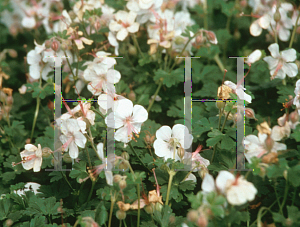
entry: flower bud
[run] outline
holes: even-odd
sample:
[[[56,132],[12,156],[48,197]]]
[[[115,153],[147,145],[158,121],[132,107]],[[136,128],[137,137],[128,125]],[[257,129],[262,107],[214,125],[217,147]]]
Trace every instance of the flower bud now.
[[[48,40],[46,41],[45,42],[45,46],[47,49],[51,48],[51,42],[52,41]]]
[[[125,179],[124,181],[123,178],[119,183],[120,190],[121,188],[122,190],[126,188],[127,184]]]
[[[135,101],[136,99],[136,95],[132,89],[128,95],[128,99],[132,100],[130,101]]]
[[[144,208],[146,212],[146,213],[151,214],[153,213],[153,209],[152,204],[145,206]]]
[[[295,123],[299,121],[299,117],[297,109],[296,111],[293,111],[292,114],[291,112],[289,117],[292,123]]]
[[[197,222],[197,226],[202,227],[206,227],[208,224],[207,218],[205,216],[201,215],[198,220]]]
[[[285,170],[284,169],[283,176],[285,179],[286,181],[288,177],[288,172],[289,171]]]
[[[26,144],[30,144],[31,143],[31,139],[29,138],[27,138],[25,142]]]
[[[121,157],[126,160],[128,161],[130,158],[129,154],[125,151],[123,153],[122,151]]]
[[[176,39],[174,41],[176,45],[180,45],[185,43],[185,39],[182,37],[178,36],[174,38]]]
[[[287,218],[285,222],[286,226],[292,226],[293,225],[293,221],[289,218]]]
[[[119,174],[117,174],[113,176],[113,179],[114,183],[118,183],[120,180],[121,182],[122,176]]]
[[[161,212],[162,208],[163,208],[162,204],[161,204],[158,202],[157,202],[154,207],[155,210],[159,212]]]
[[[60,46],[60,43],[58,41],[54,40],[51,45],[52,51],[53,49],[56,53],[57,52]]]
[[[276,12],[275,12],[273,17],[275,21],[275,22],[279,22],[281,20],[281,16],[279,11],[277,7],[277,9]]]
[[[16,58],[18,55],[16,51],[17,50],[11,49],[9,49],[8,52],[9,56],[13,58]]]
[[[225,107],[226,103],[227,102],[220,101],[216,101],[216,107],[219,109],[223,109]]]
[[[5,225],[9,227],[12,226],[13,222],[11,219],[7,219],[5,223]]]
[[[250,119],[253,119],[258,120],[255,118],[255,114],[253,109],[249,108],[245,108],[245,116]]]
[[[262,161],[264,163],[277,163],[278,161],[278,154],[274,152],[271,152],[263,156]]]
[[[185,152],[184,148],[180,147],[181,148],[178,148],[177,152],[178,156],[182,159],[185,153]]]
[[[213,44],[217,44],[218,43],[215,33],[211,31],[206,31],[206,33],[208,41],[212,43]]]
[[[130,55],[135,56],[137,55],[137,48],[133,45],[129,45],[128,51]]]
[[[270,150],[272,149],[274,145],[274,141],[269,134],[267,138],[265,141],[265,145],[268,151],[272,151]]]
[[[190,211],[189,211],[187,215],[187,219],[192,222],[196,222],[199,216],[199,214],[196,210],[192,210]]]
[[[47,158],[51,155],[52,151],[49,147],[46,147],[42,149],[42,156],[46,158]]]
[[[126,212],[121,210],[118,210],[116,213],[116,215],[117,219],[122,220],[126,218]]]
[[[209,172],[207,168],[206,167],[202,167],[204,168],[201,168],[200,172],[199,170],[198,172],[201,178],[204,179],[205,175]]]

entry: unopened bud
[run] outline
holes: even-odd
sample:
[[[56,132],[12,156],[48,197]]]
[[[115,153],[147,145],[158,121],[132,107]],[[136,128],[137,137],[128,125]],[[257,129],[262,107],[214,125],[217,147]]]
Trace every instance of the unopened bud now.
[[[215,33],[211,31],[206,31],[206,33],[208,41],[212,43],[213,44],[217,44],[218,43]]]
[[[192,211],[189,211],[187,215],[187,219],[192,222],[196,222],[199,216],[199,215],[198,211],[194,210],[190,210]]]
[[[132,89],[128,95],[128,99],[132,100],[130,101],[135,101],[136,99],[136,95]]]
[[[113,176],[113,180],[116,184],[117,183],[122,179],[122,176],[119,174],[117,174]]]
[[[163,207],[161,203],[157,202],[154,207],[155,210],[159,212],[161,212],[161,211]]]
[[[290,218],[287,218],[285,222],[286,226],[292,226],[293,222]]]
[[[275,22],[279,22],[281,20],[281,16],[279,11],[278,8],[274,14],[274,17],[273,17],[275,21]]]
[[[272,149],[274,145],[274,141],[269,134],[267,138],[265,141],[265,145],[268,151],[272,151],[270,150]]]
[[[200,216],[197,222],[197,226],[202,227],[206,227],[208,224],[207,218],[203,216]]]
[[[101,28],[101,24],[99,20],[96,20],[94,24],[94,26],[97,31]]]
[[[278,154],[274,152],[271,152],[263,156],[262,161],[264,163],[268,163],[266,164],[271,163],[277,163],[278,161]]]
[[[26,144],[30,144],[31,140],[30,138],[27,138],[25,142]]]
[[[146,212],[146,213],[151,214],[153,214],[153,209],[152,204],[145,206],[144,208]]]
[[[8,52],[9,56],[13,58],[16,58],[18,55],[16,51],[17,50],[11,49],[9,49]]]
[[[52,152],[52,150],[48,147],[46,147],[42,149],[42,156],[46,158],[50,156]]]
[[[204,168],[200,168],[202,169],[198,172],[201,178],[204,179],[205,175],[208,173],[208,169],[206,167],[202,167]]]
[[[245,108],[245,116],[250,119],[253,119],[258,120],[255,118],[255,114],[253,109],[249,108]]]
[[[226,103],[227,102],[220,101],[216,101],[216,107],[219,109],[223,109],[225,107]]]
[[[184,148],[180,147],[181,148],[178,148],[177,152],[178,156],[182,159],[185,153],[185,152]]]
[[[285,179],[286,181],[288,177],[288,172],[289,171],[285,170],[284,169],[283,176]]]
[[[137,55],[137,48],[133,45],[129,45],[128,51],[130,55],[135,56]]]
[[[292,114],[291,112],[289,117],[292,123],[295,123],[299,121],[299,118],[298,111],[297,110],[293,111]]]
[[[121,162],[119,165],[119,169],[125,170],[128,169],[128,165],[124,162]]]
[[[123,153],[122,151],[121,157],[126,160],[128,161],[130,158],[129,154],[125,151]]]
[[[122,220],[126,218],[126,212],[121,210],[118,210],[116,213],[116,215],[117,219]]]
[[[58,41],[54,40],[51,45],[52,51],[53,49],[56,53],[57,52],[60,46],[60,43]]]
[[[11,219],[7,219],[5,223],[5,225],[9,227],[12,226],[13,222]]]
[[[72,11],[70,11],[68,12],[71,19],[72,20],[73,20],[78,16]]]
[[[185,43],[185,39],[182,37],[179,36],[175,37],[174,41],[176,45],[180,45]]]
[[[126,188],[127,184],[125,179],[124,181],[123,178],[119,183],[120,190],[121,188],[122,190]]]
[[[51,42],[52,41],[49,40],[45,41],[45,47],[48,48],[46,49],[51,48]]]

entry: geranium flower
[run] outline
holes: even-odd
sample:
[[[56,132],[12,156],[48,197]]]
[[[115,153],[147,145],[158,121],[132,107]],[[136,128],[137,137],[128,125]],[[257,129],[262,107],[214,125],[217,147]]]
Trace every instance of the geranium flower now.
[[[85,136],[80,132],[80,128],[76,119],[68,119],[62,121],[61,128],[63,135],[60,136],[60,139],[63,144],[63,149],[65,150],[69,150],[69,154],[71,158],[75,159],[78,158],[79,152],[78,146],[79,147],[84,148],[87,140]]]
[[[164,157],[165,161],[169,158],[175,159],[176,160],[180,160],[180,158],[177,153],[177,149],[180,148],[187,149],[191,146],[193,139],[193,137],[189,132],[187,127],[181,124],[175,124],[172,129],[168,126],[162,126],[161,128],[156,131],[156,138],[157,138],[154,142],[153,146],[155,151],[155,154],[160,157]],[[184,138],[186,134],[187,138]]]
[[[140,132],[142,123],[146,121],[148,118],[148,113],[146,109],[142,106],[141,105],[137,105],[133,106],[133,104],[130,100],[126,99],[121,99],[123,100],[119,100],[119,103],[117,108],[113,114],[113,112],[108,115],[105,120],[106,124],[110,127],[115,127],[113,128],[118,129],[116,133],[115,134],[115,139],[118,141],[124,142],[126,144],[131,140],[134,138],[133,133],[137,135],[137,137]],[[114,118],[110,115],[115,114]],[[112,121],[110,120],[113,119]]]
[[[253,22],[250,26],[250,34],[253,36],[258,36],[262,33],[262,29],[266,29],[270,27],[271,21],[272,19],[268,12]]]
[[[242,100],[244,100],[248,102],[249,103],[251,103],[252,98],[251,97],[251,96],[245,93],[244,90],[246,90],[240,83],[236,84],[232,83],[234,82],[229,81],[225,81],[224,84],[232,89],[235,94],[237,94],[238,97]]]
[[[252,183],[245,180],[243,176],[238,176],[240,175],[235,176],[231,173],[223,170],[219,172],[215,182],[211,174],[206,174],[203,180],[202,185],[202,190],[207,193],[212,191],[216,191],[226,196],[228,202],[232,205],[242,205],[249,201],[254,200],[256,193],[257,195],[257,190]]]
[[[296,52],[293,48],[279,52],[279,47],[277,43],[273,43],[275,44],[271,44],[268,48],[272,56],[267,56],[262,59],[268,63],[271,77],[271,80],[275,78],[285,79],[286,75],[290,77],[295,77],[298,73],[298,69],[296,64],[294,63],[290,63],[296,60]]]
[[[24,185],[24,189],[22,190],[23,189],[16,190],[18,191],[14,190],[14,194],[15,193],[21,196],[21,195],[25,195],[26,190],[27,191],[31,191],[34,192],[35,195],[39,193],[42,193],[37,191],[40,187],[41,185],[37,183],[33,182],[29,182]]]
[[[41,168],[42,162],[42,151],[41,146],[39,143],[37,147],[31,144],[26,144],[25,146],[25,150],[20,153],[22,160],[20,163],[12,163],[12,166],[14,166],[21,163],[24,169],[28,170],[33,169],[34,172],[39,172]]]
[[[108,109],[112,108],[113,104],[114,106],[114,110],[116,110],[118,106],[120,100],[125,99],[124,97],[120,95],[114,94],[114,98],[113,96],[110,92],[109,94],[101,94],[98,98],[98,103],[100,112],[105,115],[106,114]]]
[[[248,64],[252,64],[259,60],[261,58],[262,54],[263,53],[259,50],[257,49],[250,54],[245,62]]]
[[[131,11],[129,13],[125,11],[121,10],[115,14],[115,20],[111,21],[109,25],[109,29],[113,32],[117,32],[117,37],[116,35],[117,40],[123,41],[128,35],[128,33],[134,33],[138,31],[139,29],[139,23],[135,22],[134,22],[136,18],[137,14],[135,12]]]
[[[298,110],[298,114],[300,115],[300,79],[298,80],[297,80],[294,92],[295,94],[294,100],[293,101],[293,105],[295,105],[296,106]]]

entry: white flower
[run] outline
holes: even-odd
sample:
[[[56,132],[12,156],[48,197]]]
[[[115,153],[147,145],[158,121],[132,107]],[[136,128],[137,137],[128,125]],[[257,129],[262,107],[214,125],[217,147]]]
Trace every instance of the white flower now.
[[[259,60],[261,58],[262,52],[259,50],[257,49],[250,54],[245,62],[249,64],[249,63],[252,64]]]
[[[125,99],[124,97],[120,95],[114,94],[114,98],[111,93],[107,94],[101,94],[98,98],[98,103],[100,112],[105,115],[106,114],[108,109],[112,108],[113,104],[114,106],[114,110],[116,110],[118,106],[120,100]]]
[[[39,143],[37,147],[31,144],[26,144],[25,146],[25,150],[20,153],[20,155],[22,159],[22,165],[24,169],[28,170],[33,169],[34,172],[39,172],[41,168],[42,162],[42,151],[41,146]]]
[[[244,90],[246,90],[241,84],[237,85],[230,81],[225,81],[224,84],[229,87],[235,92],[233,93],[236,93],[239,98],[239,99],[247,101],[249,103],[251,103],[252,98],[251,97],[251,96],[245,93]]]
[[[35,193],[34,194],[42,193],[37,191],[40,187],[41,185],[37,183],[33,182],[29,182],[24,185],[24,189],[22,189],[24,190],[20,189],[16,191],[13,192],[15,193],[21,196],[21,195],[25,195],[26,190],[27,191],[31,191]]]
[[[99,143],[97,146],[97,153],[101,159],[103,164],[99,166],[96,167],[98,171],[97,170],[98,175],[103,169],[105,172],[105,173],[107,184],[112,186],[113,184],[113,179],[112,168],[113,164],[112,164],[114,161],[114,157],[105,158],[104,153],[103,147],[103,143]],[[105,168],[106,166],[106,170]]]
[[[254,36],[258,36],[262,33],[262,29],[266,29],[270,27],[271,19],[272,19],[270,15],[268,13],[266,14],[265,14],[261,17],[253,22],[250,27],[250,34]]]
[[[254,200],[256,193],[257,195],[257,190],[252,183],[247,181],[241,176],[235,176],[231,173],[223,170],[219,172],[215,182],[211,174],[206,174],[203,180],[202,185],[202,190],[206,193],[213,191],[216,191],[226,196],[228,202],[232,205],[242,205],[249,201]]]
[[[290,77],[295,77],[298,73],[298,69],[296,64],[294,63],[289,63],[296,60],[296,52],[293,48],[279,52],[279,47],[277,43],[273,43],[275,44],[271,44],[268,48],[272,56],[267,56],[262,59],[268,63],[271,77],[271,79],[277,78],[284,79],[287,75]]]
[[[160,157],[164,157],[165,161],[169,158],[175,159],[176,160],[180,160],[180,159],[177,153],[177,149],[180,148],[187,149],[192,145],[193,137],[189,132],[187,127],[181,124],[175,124],[172,129],[168,126],[163,126],[159,129],[156,132],[156,138],[157,138],[154,142],[153,146],[155,151],[155,154]],[[187,138],[184,138],[186,134]]]
[[[60,139],[63,144],[63,149],[65,150],[69,150],[69,154],[71,158],[76,159],[74,158],[78,158],[79,152],[78,146],[79,147],[84,148],[87,140],[85,136],[80,132],[80,128],[76,119],[68,119],[62,121],[61,128],[63,135],[60,136]]]
[[[134,12],[130,11],[129,13],[125,11],[119,10],[115,15],[115,20],[111,21],[109,25],[109,29],[114,32],[117,32],[117,34],[116,38],[121,41],[122,41],[127,37],[129,32],[132,33],[134,33],[138,31],[139,29],[139,23],[135,22],[134,22],[136,18],[137,14]]]
[[[275,141],[278,137],[277,133],[276,128],[272,131],[271,137],[269,137],[269,138],[267,134],[258,133],[258,137],[254,135],[250,135],[246,136],[244,141],[245,149],[245,156],[248,162],[251,163],[251,158],[253,157],[257,157],[259,158],[265,154],[269,153],[267,152],[272,152],[277,153],[278,150],[286,150],[287,146],[285,144],[276,142]],[[267,137],[269,140],[266,144]]]
[[[120,99],[119,102],[118,106],[114,113],[113,112],[108,115],[105,120],[106,124],[110,127],[115,127],[113,128],[118,129],[115,134],[115,139],[118,141],[124,142],[126,144],[131,140],[134,138],[133,133],[137,135],[138,134],[140,133],[142,123],[146,121],[148,118],[148,113],[144,107],[140,105],[137,105],[133,106],[133,104],[130,100],[126,99]],[[115,114],[114,119],[115,120],[111,121],[112,117],[112,113],[113,114]]]
[[[298,110],[298,114],[300,115],[300,79],[298,80],[297,80],[295,89],[294,91],[295,95],[294,99],[293,104],[294,105],[296,106]]]

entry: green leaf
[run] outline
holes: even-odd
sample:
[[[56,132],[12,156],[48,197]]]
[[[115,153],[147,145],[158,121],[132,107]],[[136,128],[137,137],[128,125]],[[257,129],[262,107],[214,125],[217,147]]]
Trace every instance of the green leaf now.
[[[183,68],[179,68],[175,70],[174,70],[170,73],[167,72],[161,69],[159,69],[153,73],[155,74],[154,79],[155,81],[160,80],[162,77],[163,81],[163,84],[167,86],[169,88],[178,83],[184,81],[184,70]]]
[[[48,175],[53,177],[50,179],[50,183],[55,182],[53,181],[58,181],[63,178],[61,172],[59,171],[53,171]]]
[[[58,202],[56,202],[56,198],[55,197],[45,198],[47,199],[39,198],[35,197],[37,196],[32,196],[29,201],[29,206],[26,210],[25,213],[30,216],[37,215],[51,215],[56,214],[58,213],[57,209],[60,205],[60,203]]]
[[[95,220],[100,226],[105,224],[107,219],[108,219],[108,212],[107,212],[103,201],[101,201],[97,207],[95,213]]]
[[[223,136],[224,135],[219,135],[213,138],[209,138],[207,141],[206,139],[206,145],[209,146],[213,146],[217,144],[218,142],[222,140]]]
[[[288,170],[288,178],[289,182],[294,186],[292,187],[296,187],[300,186],[299,175],[300,177],[300,165],[295,165],[297,166],[294,166],[289,169]]]
[[[235,146],[235,143],[229,136],[225,135],[221,142],[221,149],[230,150]]]
[[[47,226],[45,225],[46,221],[46,218],[43,216],[36,216],[29,222],[25,222],[19,227],[34,227]]]
[[[211,133],[210,131],[207,135],[210,137],[212,137],[223,136],[222,132],[218,131],[220,130],[214,129],[213,129]]]
[[[196,185],[196,183],[190,180],[188,181],[181,182],[179,185],[179,188],[181,191],[194,190],[194,189]]]
[[[0,220],[2,220],[6,219],[6,218],[10,212],[11,202],[10,204],[10,199],[8,199],[4,198],[6,199],[1,199],[0,202]]]
[[[293,129],[293,134],[292,132],[291,137],[295,139],[297,141],[295,142],[300,142],[300,125],[297,125],[295,129],[294,131]]]

